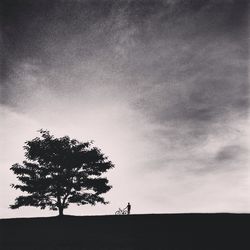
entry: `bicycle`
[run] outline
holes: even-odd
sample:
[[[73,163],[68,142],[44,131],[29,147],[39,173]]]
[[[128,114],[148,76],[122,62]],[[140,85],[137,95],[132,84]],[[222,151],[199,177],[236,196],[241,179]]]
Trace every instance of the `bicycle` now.
[[[127,215],[128,213],[127,208],[123,209],[119,208],[115,213],[115,215]]]

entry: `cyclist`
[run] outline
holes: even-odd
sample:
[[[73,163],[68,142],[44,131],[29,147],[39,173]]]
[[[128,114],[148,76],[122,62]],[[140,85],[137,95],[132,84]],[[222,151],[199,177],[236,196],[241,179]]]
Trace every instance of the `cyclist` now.
[[[129,216],[131,209],[131,205],[128,201],[128,204],[126,208],[128,213],[127,213]]]

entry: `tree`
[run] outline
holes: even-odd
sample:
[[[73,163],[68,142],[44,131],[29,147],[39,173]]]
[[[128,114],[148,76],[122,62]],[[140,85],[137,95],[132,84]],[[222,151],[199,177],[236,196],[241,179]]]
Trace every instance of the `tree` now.
[[[27,193],[27,196],[20,196],[15,199],[15,204],[9,206],[12,210],[24,206],[30,206],[39,207],[43,209],[47,207],[50,209],[59,211],[59,216],[63,216],[63,210],[68,207],[71,202],[80,205],[89,204],[94,205],[98,202],[108,204],[101,195],[111,189],[107,179],[101,174],[114,167],[113,163],[96,147],[94,147],[92,141],[83,143],[65,136],[60,138],[56,138],[48,131],[44,130],[40,130],[40,136],[26,142],[24,147],[26,160],[21,166],[19,163],[12,165],[11,169],[22,184],[10,185],[14,188]]]

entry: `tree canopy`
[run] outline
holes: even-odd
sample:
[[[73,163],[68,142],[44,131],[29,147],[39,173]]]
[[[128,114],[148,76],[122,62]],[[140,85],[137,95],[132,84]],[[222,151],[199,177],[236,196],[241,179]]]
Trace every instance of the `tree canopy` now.
[[[101,176],[115,165],[102,153],[100,149],[94,146],[92,141],[82,143],[75,139],[71,139],[67,136],[56,138],[46,130],[39,130],[41,136],[25,142],[24,150],[26,159],[22,165],[17,163],[12,165],[11,169],[17,177],[20,183],[16,185],[12,184],[12,188],[19,189],[28,195],[16,197],[14,204],[9,207],[15,209],[24,206],[30,206],[39,207],[43,209],[47,207],[50,209],[59,211],[59,215],[63,215],[63,210],[68,207],[70,203],[74,203],[78,205],[82,205],[89,204],[94,205],[99,202],[104,204],[108,204],[101,195],[107,192],[111,189],[107,178]]]

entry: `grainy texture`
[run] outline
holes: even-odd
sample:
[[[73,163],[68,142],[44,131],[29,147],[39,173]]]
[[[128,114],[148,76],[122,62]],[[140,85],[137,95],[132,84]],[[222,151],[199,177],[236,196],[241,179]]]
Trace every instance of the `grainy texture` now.
[[[250,247],[249,238],[249,231],[250,215],[246,214],[174,214],[168,215],[163,214],[159,215],[142,215],[120,216],[96,216],[82,217],[66,216],[62,219],[58,217],[45,218],[13,219],[0,220],[0,233],[1,239],[0,248],[6,250],[38,250],[42,249],[51,250],[81,250],[85,249],[108,250],[137,250],[141,249],[154,250],[166,249],[173,250],[226,250],[231,249],[248,250]]]

